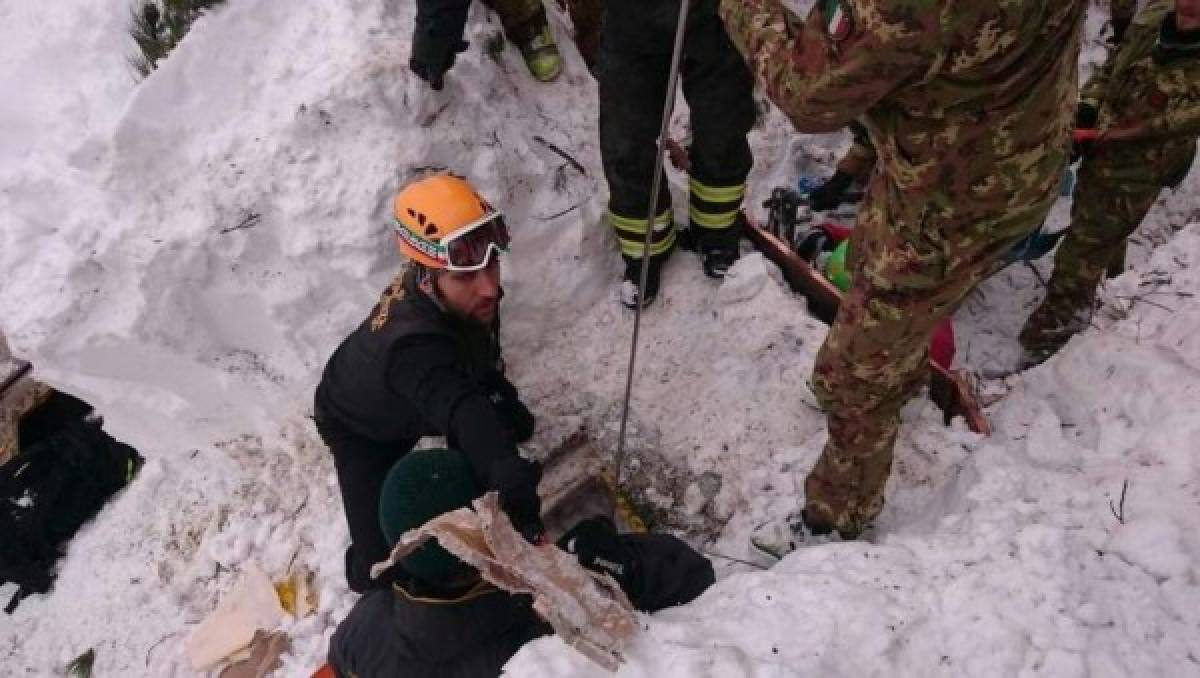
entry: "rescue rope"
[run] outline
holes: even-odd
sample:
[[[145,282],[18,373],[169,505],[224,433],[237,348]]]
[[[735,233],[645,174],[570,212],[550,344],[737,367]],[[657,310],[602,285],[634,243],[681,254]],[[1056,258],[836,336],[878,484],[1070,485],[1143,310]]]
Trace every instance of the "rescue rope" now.
[[[669,126],[674,104],[690,0],[679,0],[680,7],[666,92],[657,149],[642,252],[637,300],[625,388],[614,471],[615,484],[618,490],[621,486],[622,469],[625,453],[625,443],[638,344],[642,311],[642,295],[647,285],[650,253],[664,161],[665,143],[668,137]]]

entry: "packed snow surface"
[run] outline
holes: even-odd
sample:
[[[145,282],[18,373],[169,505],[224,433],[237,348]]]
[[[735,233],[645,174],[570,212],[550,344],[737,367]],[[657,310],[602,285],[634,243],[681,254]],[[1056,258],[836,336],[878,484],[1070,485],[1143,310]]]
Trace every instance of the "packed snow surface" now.
[[[97,404],[110,432],[138,447],[149,461],[138,479],[73,540],[53,593],[28,599],[0,623],[0,661],[10,675],[50,675],[94,647],[96,675],[189,676],[183,640],[253,559],[276,579],[301,566],[316,572],[319,612],[284,625],[294,644],[279,675],[306,676],[322,662],[329,635],[354,602],[341,574],[346,532],[331,463],[308,418],[312,388],[331,349],[364,315],[401,263],[389,235],[389,200],[399,186],[430,167],[466,173],[510,217],[515,245],[505,264],[504,341],[511,374],[547,432],[582,421],[606,450],[614,443],[633,319],[615,301],[620,258],[604,222],[605,187],[597,148],[595,86],[570,43],[565,16],[550,7],[567,65],[557,83],[535,84],[510,45],[493,59],[483,48],[499,25],[478,3],[472,9],[467,50],[437,94],[412,77],[406,67],[413,3],[355,0],[336,3],[233,0],[205,17],[154,75],[137,83],[128,68],[127,2],[108,0],[32,3],[3,0],[0,14],[0,324],[17,354],[34,361],[39,377]],[[920,399],[908,406],[885,510],[871,541],[805,546],[765,571],[719,558],[751,559],[746,537],[763,523],[784,519],[802,503],[802,479],[824,442],[824,423],[805,381],[825,331],[762,256],[748,254],[721,285],[703,277],[694,254],[678,253],[666,270],[663,297],[645,314],[630,440],[694,474],[717,473],[719,492],[688,491],[680,508],[724,527],[703,547],[718,557],[720,583],[691,605],[648,616],[620,676],[948,675],[1200,675],[1200,456],[1200,261],[1196,176],[1153,209],[1131,257],[1134,269],[1107,285],[1093,326],[1044,367],[983,384],[996,434],[982,439]],[[980,372],[1005,371],[1015,358],[1015,332],[1041,292],[1033,271],[1018,265],[985,284],[958,315],[959,361]],[[757,155],[750,206],[799,173],[827,173],[845,138],[794,135],[780,114],[770,111],[751,137]],[[555,638],[527,645],[506,667],[512,676],[603,675]],[[685,204],[681,177],[670,172],[677,208]],[[673,134],[686,137],[686,112],[680,109]],[[1085,70],[1103,55],[1093,42]],[[1066,223],[1066,199],[1051,220]]]

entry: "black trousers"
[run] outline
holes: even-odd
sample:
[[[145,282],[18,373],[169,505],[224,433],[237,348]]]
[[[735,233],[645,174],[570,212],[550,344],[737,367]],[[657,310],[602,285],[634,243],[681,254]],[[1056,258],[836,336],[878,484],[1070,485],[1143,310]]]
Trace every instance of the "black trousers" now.
[[[361,594],[370,588],[387,588],[395,577],[387,574],[374,581],[370,576],[371,566],[387,557],[389,550],[379,522],[379,508],[382,486],[388,472],[395,463],[416,445],[417,439],[387,444],[378,443],[349,432],[335,422],[317,419],[317,430],[332,453],[344,510],[352,541],[345,555],[346,578],[350,589]]]
[[[657,140],[669,75],[674,35],[678,19],[679,0],[608,0],[599,69],[599,128],[603,166],[610,190],[609,211],[619,217],[645,220],[650,195]],[[754,123],[753,75],[730,40],[716,10],[718,0],[697,0],[689,12],[681,65],[682,89],[690,109],[692,133],[690,153],[692,179],[714,187],[743,185],[753,161],[746,135]],[[671,206],[664,176],[656,214],[661,214]],[[635,235],[618,232],[619,239]],[[732,210],[741,205],[739,196]],[[719,207],[728,212],[730,204]]]

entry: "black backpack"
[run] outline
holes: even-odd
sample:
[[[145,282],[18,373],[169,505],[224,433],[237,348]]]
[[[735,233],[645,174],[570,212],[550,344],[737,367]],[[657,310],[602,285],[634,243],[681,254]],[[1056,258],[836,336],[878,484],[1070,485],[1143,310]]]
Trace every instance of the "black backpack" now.
[[[79,417],[47,416],[47,412],[61,416],[64,401],[53,398],[40,412],[34,411],[28,430],[22,419],[20,452],[0,468],[0,568],[0,585],[10,581],[18,585],[18,590],[4,610],[10,614],[21,600],[32,593],[46,593],[54,582],[56,560],[64,553],[66,543],[80,527],[98,512],[110,497],[127,484],[140,468],[144,460],[133,448],[117,441],[103,431],[99,422]],[[67,411],[77,415],[75,403],[83,403],[67,396]],[[54,427],[42,424],[47,419],[56,419]]]

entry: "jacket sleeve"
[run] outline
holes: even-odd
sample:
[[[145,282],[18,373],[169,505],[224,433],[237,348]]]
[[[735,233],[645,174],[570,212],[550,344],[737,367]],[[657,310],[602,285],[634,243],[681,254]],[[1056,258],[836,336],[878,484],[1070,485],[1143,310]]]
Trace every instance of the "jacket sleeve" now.
[[[619,539],[629,548],[637,561],[640,580],[630,600],[638,610],[653,612],[669,607],[688,603],[698,597],[715,582],[715,573],[709,560],[681,540],[671,535],[655,533],[620,535]]]
[[[1200,99],[1186,93],[1179,93],[1176,101],[1169,105],[1161,114],[1141,121],[1127,128],[1132,132],[1125,140],[1160,139],[1175,137],[1197,137],[1200,133]]]
[[[719,11],[731,38],[772,100],[802,132],[833,132],[854,120],[898,87],[930,75],[938,64],[939,23],[932,5],[914,0],[830,0],[818,3],[804,23],[781,5],[780,0],[722,0]]]
[[[419,336],[397,346],[390,360],[388,380],[392,391],[409,401],[433,428],[466,456],[482,485],[487,486],[491,465],[496,461],[516,454],[516,447],[502,419],[481,387],[459,365],[452,341],[438,336]]]

